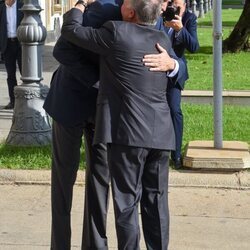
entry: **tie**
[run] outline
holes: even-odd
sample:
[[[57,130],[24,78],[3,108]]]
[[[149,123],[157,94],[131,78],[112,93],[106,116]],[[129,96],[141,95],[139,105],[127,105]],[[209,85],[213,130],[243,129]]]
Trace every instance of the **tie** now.
[[[169,28],[167,33],[173,45],[174,40],[174,37],[175,33],[173,29],[174,28]]]

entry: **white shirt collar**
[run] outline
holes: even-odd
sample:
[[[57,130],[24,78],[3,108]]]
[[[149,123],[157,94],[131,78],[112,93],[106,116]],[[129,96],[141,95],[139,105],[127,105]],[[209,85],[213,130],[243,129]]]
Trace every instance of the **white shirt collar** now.
[[[17,30],[17,2],[15,1],[12,6],[8,6],[6,3],[6,9],[7,27],[7,34],[8,38],[12,38],[17,36],[16,32]]]

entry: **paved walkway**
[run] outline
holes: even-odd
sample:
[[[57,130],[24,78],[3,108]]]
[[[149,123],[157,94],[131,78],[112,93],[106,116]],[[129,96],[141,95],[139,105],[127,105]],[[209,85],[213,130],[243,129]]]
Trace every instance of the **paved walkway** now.
[[[170,218],[170,241],[169,250],[250,250],[250,202],[250,190],[218,189],[181,187],[170,187],[169,192]],[[1,199],[0,208],[0,250],[42,250],[49,249],[50,237],[50,186],[46,185],[0,185],[0,195]],[[84,186],[80,186],[76,185],[74,189],[74,197],[72,213],[72,249],[80,249],[81,240],[82,222],[83,198]],[[109,249],[117,249],[115,232],[114,219],[112,204],[110,202],[110,207],[108,215],[108,229]],[[145,245],[143,239],[141,241],[141,249],[145,249]]]

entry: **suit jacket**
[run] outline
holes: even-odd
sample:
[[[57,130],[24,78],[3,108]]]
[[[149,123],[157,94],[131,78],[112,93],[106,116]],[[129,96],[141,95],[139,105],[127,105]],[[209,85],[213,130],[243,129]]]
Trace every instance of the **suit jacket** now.
[[[7,24],[6,7],[5,2],[0,2],[0,50],[2,54],[4,53],[7,47],[7,38],[8,40],[7,31]],[[17,29],[20,24],[23,17],[23,13],[19,10],[23,5],[19,0],[17,0],[16,6],[17,16]]]
[[[100,54],[100,85],[97,103],[97,109],[95,139],[95,143],[113,143],[132,146],[165,149],[174,149],[175,145],[175,140],[174,131],[169,108],[166,98],[166,91],[168,79],[165,72],[151,72],[143,65],[142,60],[143,56],[148,53],[158,53],[154,45],[158,42],[172,55],[171,43],[165,32],[157,30],[152,26],[139,25],[126,22],[112,21],[105,23],[100,30],[81,26],[82,18],[81,10],[73,9],[64,15],[64,23],[62,27],[62,36],[73,43]],[[180,70],[178,76],[182,76],[183,65],[180,61]]]
[[[192,13],[186,10],[182,18],[182,20],[183,28],[177,36],[175,30],[174,32],[171,36],[172,40],[172,46],[176,54],[179,58],[182,58],[187,64],[185,57],[184,52],[185,54],[185,50],[187,50],[192,53],[196,52],[199,48],[199,44],[197,34],[197,17]],[[185,83],[185,81],[181,81],[183,82],[178,82],[178,83],[183,90]],[[169,29],[170,28],[165,27],[165,30],[168,35]],[[186,77],[188,80],[188,70],[187,73]]]
[[[51,117],[65,126],[74,126],[92,117],[94,117],[96,109],[96,102],[98,90],[92,87],[99,79],[99,55],[74,45],[60,36],[54,48],[53,54],[60,64],[58,68],[52,77],[50,89],[44,104],[44,108]],[[98,28],[107,20],[121,20],[120,7],[122,3],[122,0],[98,0],[92,4],[91,4],[83,16],[82,25]]]

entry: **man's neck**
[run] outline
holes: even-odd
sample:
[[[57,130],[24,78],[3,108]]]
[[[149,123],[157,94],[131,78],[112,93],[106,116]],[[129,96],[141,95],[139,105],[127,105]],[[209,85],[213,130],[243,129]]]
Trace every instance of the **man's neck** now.
[[[8,5],[10,7],[17,1],[15,0],[7,0],[5,1],[6,5]]]

